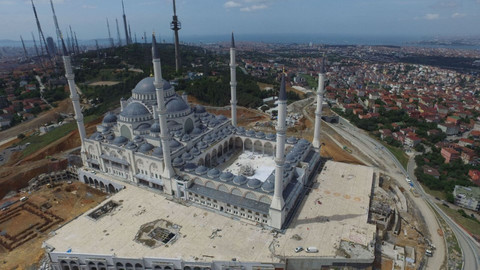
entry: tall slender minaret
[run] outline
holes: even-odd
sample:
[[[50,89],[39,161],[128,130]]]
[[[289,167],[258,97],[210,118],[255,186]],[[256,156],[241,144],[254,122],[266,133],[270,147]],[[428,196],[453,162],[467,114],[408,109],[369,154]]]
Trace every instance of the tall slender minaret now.
[[[70,97],[72,101],[74,109],[75,117],[77,124],[79,132],[81,143],[81,155],[83,163],[86,164],[86,158],[84,146],[84,141],[86,138],[86,131],[84,126],[83,117],[80,104],[80,99],[76,89],[76,87],[74,79],[74,75],[72,70],[71,59],[64,42],[62,36],[61,38],[62,45],[63,51],[63,60],[65,68],[65,77],[67,78],[68,84],[70,91]]]
[[[287,104],[285,80],[285,74],[282,74],[278,105],[278,116],[276,130],[277,131],[275,163],[275,182],[274,193],[270,207],[269,213],[271,218],[270,222],[270,226],[279,229],[281,229],[285,218],[283,192],[283,179],[285,159],[285,148],[286,126],[286,110]]]
[[[230,70],[231,80],[230,84],[231,86],[231,117],[232,125],[236,127],[237,125],[237,112],[236,107],[237,103],[236,94],[236,87],[237,83],[236,78],[236,51],[235,46],[234,35],[232,31],[231,43],[230,54]]]
[[[320,72],[319,74],[317,94],[316,98],[317,104],[315,114],[315,120],[314,135],[312,144],[314,148],[319,149],[321,145],[320,138],[321,126],[322,108],[324,91],[325,79],[325,55],[323,55],[322,63]]]
[[[165,183],[164,189],[167,194],[172,194],[172,185],[171,179],[175,174],[171,163],[170,142],[170,136],[167,125],[166,115],[167,113],[165,103],[163,87],[164,87],[161,68],[161,64],[160,60],[156,46],[156,39],[154,33],[152,36],[152,52],[154,75],[154,84],[156,91],[158,109],[160,126],[161,132],[161,140],[163,152],[164,167],[163,178],[169,182],[169,184]]]

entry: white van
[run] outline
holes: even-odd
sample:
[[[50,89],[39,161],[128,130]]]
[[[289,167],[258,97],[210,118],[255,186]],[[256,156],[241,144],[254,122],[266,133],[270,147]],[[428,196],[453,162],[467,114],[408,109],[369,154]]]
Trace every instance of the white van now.
[[[318,251],[319,250],[315,247],[308,247],[307,249],[306,247],[306,252],[309,253],[317,253]]]
[[[24,196],[25,197],[21,197],[20,200],[22,202],[26,201],[28,198]]]

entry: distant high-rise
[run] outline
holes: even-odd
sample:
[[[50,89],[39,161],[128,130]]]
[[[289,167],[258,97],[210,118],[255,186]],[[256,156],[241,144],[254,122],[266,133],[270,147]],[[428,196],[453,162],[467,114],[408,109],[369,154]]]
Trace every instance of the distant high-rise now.
[[[179,39],[178,32],[181,28],[181,24],[176,14],[176,7],[175,0],[173,0],[173,9],[174,13],[172,22],[171,23],[171,28],[174,32],[175,36],[175,58],[176,70],[178,73],[180,66],[180,58],[179,53],[180,55],[179,48]]]
[[[46,42],[47,40],[47,45],[48,51],[52,53],[53,55],[56,51],[56,46],[54,41],[52,37],[47,37]]]

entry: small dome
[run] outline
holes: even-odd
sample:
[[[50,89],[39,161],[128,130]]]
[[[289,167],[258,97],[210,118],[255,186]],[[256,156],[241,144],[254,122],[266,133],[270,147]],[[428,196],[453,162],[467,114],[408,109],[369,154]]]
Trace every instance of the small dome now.
[[[271,140],[275,140],[276,138],[275,134],[269,133],[266,135],[266,139]]]
[[[163,157],[163,149],[161,147],[158,147],[154,148],[152,155],[153,154],[155,156],[159,157]]]
[[[194,155],[192,156],[197,156],[201,154],[201,152],[195,147],[194,147],[190,150],[190,154]]]
[[[249,130],[246,132],[246,136],[253,136],[251,137],[255,136],[255,131],[253,130]]]
[[[127,149],[132,150],[137,148],[137,146],[134,142],[130,141],[130,143],[129,141],[125,147]]]
[[[216,119],[213,119],[209,121],[208,124],[209,127],[214,127],[218,125],[219,124],[221,123]]]
[[[196,127],[192,130],[191,134],[196,135],[198,135],[202,133],[202,130],[200,128]]]
[[[183,135],[183,131],[181,130],[177,131],[174,133],[174,135],[176,138],[181,138]]]
[[[97,135],[101,135],[102,134],[98,132],[94,132],[89,138],[90,139],[94,139]]]
[[[291,162],[292,163],[296,161],[296,155],[294,153],[290,153],[286,155],[286,158],[287,162]]]
[[[205,113],[206,111],[204,106],[198,105],[195,107],[195,112],[200,114],[201,113]]]
[[[115,139],[115,135],[114,134],[110,134],[105,138],[109,141],[111,141]]]
[[[274,191],[274,183],[267,181],[265,182],[264,182],[262,186],[262,190],[266,192],[271,193]]]
[[[234,177],[234,175],[230,172],[223,172],[220,176],[220,180],[225,182],[232,181]]]
[[[208,172],[208,168],[202,165],[200,166],[195,169],[195,173],[198,175],[203,175],[207,173]]]
[[[208,146],[205,142],[201,141],[199,142],[198,142],[196,146],[200,149],[202,149],[202,150],[208,147]]]
[[[193,159],[193,155],[188,152],[186,152],[182,154],[182,159],[187,160],[191,160]]]
[[[151,144],[149,143],[145,143],[139,146],[141,147],[138,148],[138,152],[145,153],[146,153],[153,149],[155,147]]]
[[[111,112],[108,112],[105,116],[103,120],[103,123],[107,124],[112,123],[118,122],[117,121],[117,116]]]
[[[264,138],[265,137],[265,133],[261,131],[257,131],[259,132],[256,132],[255,137],[260,138]]]
[[[150,131],[153,133],[159,133],[161,132],[160,125],[159,123],[155,122],[151,127]]]
[[[285,163],[284,167],[285,171],[291,171],[293,168],[293,166],[289,163]]]
[[[294,144],[297,142],[297,138],[295,137],[290,137],[287,139],[287,143]]]
[[[120,137],[116,137],[113,141],[113,144],[117,145],[121,145],[125,144],[128,140],[127,138],[123,136],[118,136]]]
[[[187,172],[192,172],[198,167],[193,163],[186,163],[185,167],[184,165],[184,170]]]
[[[248,179],[244,176],[242,175],[238,175],[236,176],[235,176],[233,180],[234,184],[238,185],[242,185],[246,183],[247,183]]]
[[[215,179],[213,178],[218,178],[220,175],[220,171],[218,169],[214,168],[210,170],[209,169],[207,176],[210,178]]]
[[[103,135],[99,134],[97,134],[94,139],[96,141],[100,141],[104,139]]]
[[[248,187],[254,189],[259,188],[262,184],[263,183],[259,180],[255,178],[251,179],[250,179],[247,184]]]
[[[189,109],[189,106],[186,104],[184,100],[177,96],[176,96],[170,100],[166,103],[166,109],[168,113],[180,112]]]
[[[181,141],[184,142],[190,141],[191,138],[189,134],[186,134],[182,136]]]
[[[183,145],[177,141],[173,139],[172,138],[169,145],[171,149],[174,149],[179,147]]]
[[[228,119],[227,118],[227,117],[223,115],[220,115],[216,117],[216,119],[222,122]]]
[[[311,143],[307,140],[305,139],[301,139],[297,142],[300,144],[304,145],[308,145]]]
[[[172,164],[174,167],[178,167],[183,165],[184,164],[184,160],[180,157],[176,157],[173,161]]]
[[[138,144],[139,143],[143,142],[144,141],[143,137],[142,137],[138,135],[134,137],[133,140],[134,142]]]
[[[128,118],[133,118],[146,115],[150,115],[150,113],[146,107],[140,103],[136,102],[132,102],[125,107],[120,114],[122,116]]]
[[[245,134],[245,128],[243,127],[239,127],[236,129],[236,133],[241,135],[244,134]]]

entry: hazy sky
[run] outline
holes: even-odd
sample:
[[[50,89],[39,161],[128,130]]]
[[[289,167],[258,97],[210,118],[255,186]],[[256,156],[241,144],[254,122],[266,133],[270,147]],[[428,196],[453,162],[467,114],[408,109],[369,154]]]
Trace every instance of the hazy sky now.
[[[228,0],[177,0],[177,13],[182,24],[181,35],[228,35],[232,31],[241,34],[284,33],[300,33],[384,36],[396,36],[473,35],[480,36],[480,0]],[[78,39],[107,38],[106,18],[109,19],[112,35],[116,39],[115,17],[119,20],[120,28],[123,37],[121,0],[53,0],[61,29],[65,31],[69,24],[77,33]],[[125,0],[127,19],[131,22],[132,33],[136,32],[139,37],[145,30],[149,35],[154,30],[163,39],[172,40],[172,32],[168,29],[172,18],[172,0]],[[19,40],[19,34],[30,40],[30,31],[37,31],[30,0],[0,0],[0,39],[10,39]],[[34,0],[45,36],[54,36],[55,32],[49,0]]]

